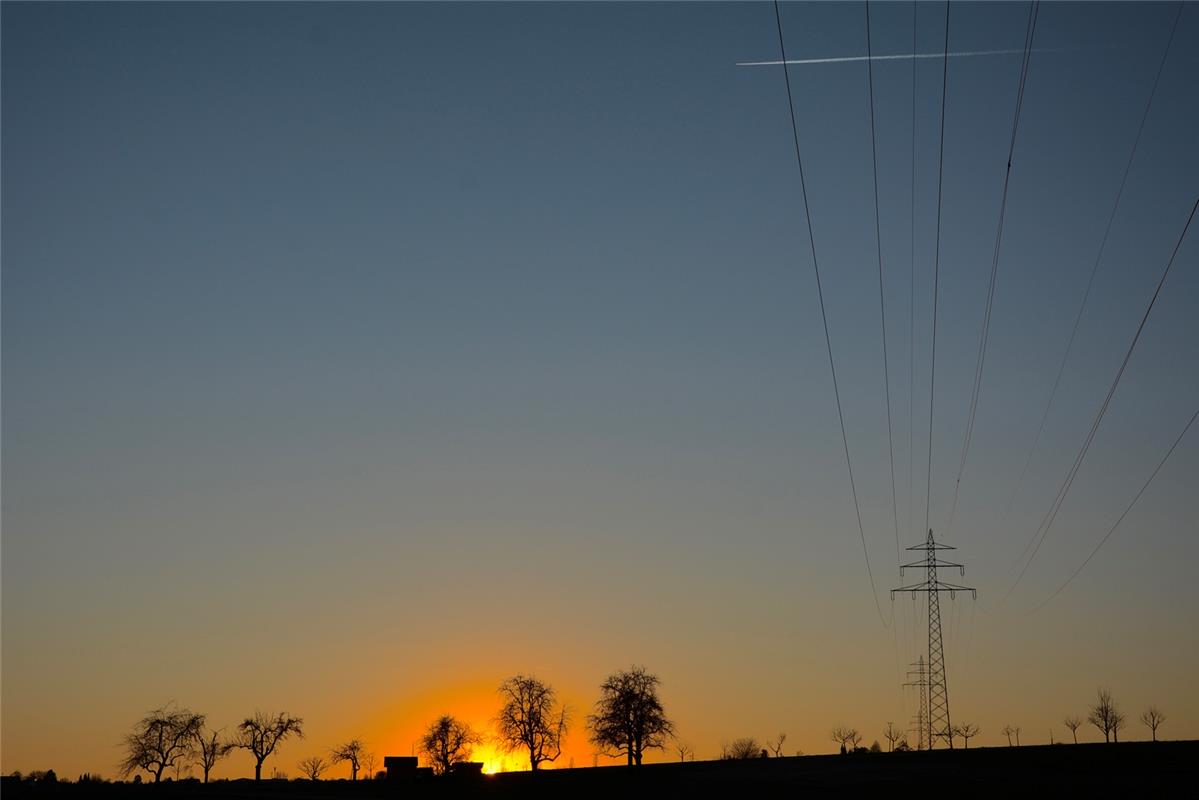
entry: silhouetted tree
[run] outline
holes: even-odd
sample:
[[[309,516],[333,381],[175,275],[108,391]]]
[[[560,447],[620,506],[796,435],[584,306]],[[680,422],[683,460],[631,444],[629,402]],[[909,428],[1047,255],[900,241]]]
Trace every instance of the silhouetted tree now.
[[[443,715],[430,725],[419,744],[420,750],[429,760],[436,774],[441,775],[447,774],[455,764],[464,762],[468,760],[472,746],[482,741],[481,735],[471,729],[469,725],[449,715]]]
[[[1158,709],[1154,706],[1150,706],[1146,711],[1141,714],[1140,721],[1145,725],[1150,728],[1152,736],[1152,741],[1156,742],[1156,733],[1158,728],[1166,719],[1165,715]]]
[[[1112,739],[1113,742],[1118,743],[1118,733],[1125,725],[1126,719],[1125,715],[1117,710],[1113,714],[1111,719]]]
[[[313,756],[304,759],[298,763],[298,767],[303,775],[310,780],[314,781],[319,780],[321,775],[330,765],[320,756]]]
[[[1082,724],[1082,720],[1075,716],[1067,716],[1063,721],[1065,726],[1071,730],[1073,737],[1073,743],[1077,745],[1077,730]]]
[[[953,727],[953,733],[962,738],[964,743],[964,748],[968,750],[968,745],[969,739],[975,737],[980,732],[980,728],[973,723],[965,722]]]
[[[889,746],[888,751],[892,753],[895,749],[895,743],[902,738],[904,738],[904,734],[899,730],[895,728],[892,722],[888,722],[885,730],[884,731],[884,737],[888,740]]]
[[[781,757],[784,743],[787,737],[786,732],[780,732],[775,739],[767,741],[767,746],[776,758]]]
[[[1113,733],[1118,734],[1117,719],[1122,726],[1123,719],[1114,702],[1110,690],[1101,687],[1097,692],[1097,701],[1090,709],[1087,720],[1104,734],[1105,742],[1111,742]]]
[[[685,762],[688,755],[694,756],[694,749],[687,743],[676,739],[674,748],[680,757],[680,762]]]
[[[1012,736],[1015,730],[1011,725],[1006,725],[1001,729],[1001,733],[1005,735],[1007,739],[1009,747],[1012,746]]]
[[[361,759],[365,773],[373,778],[379,778],[376,773],[377,755],[372,752],[367,752]]]
[[[1020,726],[1015,726],[1011,729],[1016,738],[1016,746],[1020,746],[1020,734],[1022,730]]]
[[[365,751],[365,745],[361,740],[354,739],[330,749],[330,764],[349,762],[351,770],[351,780],[356,781],[360,766],[360,762]]]
[[[541,762],[554,762],[560,755],[568,724],[567,709],[558,705],[554,689],[537,678],[518,674],[504,681],[497,690],[503,699],[503,704],[496,720],[497,739],[505,752],[524,748],[528,753],[531,771],[537,771]]]
[[[607,756],[626,755],[628,765],[641,765],[644,751],[650,748],[662,749],[674,732],[673,723],[666,717],[657,693],[659,678],[640,667],[633,667],[629,670],[617,672],[609,676],[601,686],[601,695],[596,705],[596,712],[587,718],[590,739]]]
[[[834,741],[839,743],[843,751],[852,751],[861,741],[861,734],[855,728],[837,727],[831,731],[830,736]]]
[[[219,731],[205,731],[201,729],[196,731],[196,746],[198,750],[198,760],[202,770],[204,783],[209,783],[209,774],[219,760],[227,756],[234,748],[234,744],[222,740]]]
[[[153,775],[155,783],[160,782],[163,771],[168,768],[187,763],[194,759],[197,738],[205,720],[204,716],[187,710],[168,706],[152,711],[135,725],[134,730],[125,737],[126,757],[120,767],[121,774],[128,776],[139,770],[144,770]]]
[[[752,737],[742,737],[736,739],[729,745],[724,748],[722,758],[737,760],[756,758],[762,752],[762,748],[756,739]]]
[[[290,716],[282,712],[274,716],[257,711],[254,716],[246,719],[238,727],[238,733],[233,746],[249,750],[255,759],[255,781],[260,780],[262,764],[274,751],[281,742],[292,735],[303,738],[303,719]]]

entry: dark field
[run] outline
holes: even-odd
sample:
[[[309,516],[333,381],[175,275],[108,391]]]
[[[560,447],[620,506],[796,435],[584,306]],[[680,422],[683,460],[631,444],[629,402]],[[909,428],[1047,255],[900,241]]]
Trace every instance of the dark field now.
[[[161,785],[97,784],[21,785],[4,780],[3,798],[27,797],[296,798],[463,797],[675,797],[713,794],[724,797],[822,794],[837,790],[872,793],[904,794],[927,791],[992,795],[997,793],[1039,796],[1051,791],[1067,798],[1085,790],[1089,795],[1105,797],[1120,793],[1136,797],[1169,792],[1168,796],[1193,796],[1199,762],[1199,741],[1006,747],[911,753],[838,755],[646,765],[640,768],[612,767],[552,770],[539,773],[507,773],[489,777],[432,779],[411,782],[349,781],[219,781],[206,786],[188,781]]]

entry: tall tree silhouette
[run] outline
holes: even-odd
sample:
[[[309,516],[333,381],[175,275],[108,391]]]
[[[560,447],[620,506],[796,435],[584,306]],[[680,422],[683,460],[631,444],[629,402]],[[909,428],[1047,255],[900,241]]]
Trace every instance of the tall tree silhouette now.
[[[303,738],[303,719],[290,716],[283,712],[276,715],[272,715],[257,711],[254,716],[246,719],[238,727],[238,735],[235,741],[235,746],[249,751],[255,759],[255,781],[260,780],[262,764],[275,750],[282,741],[291,736]]]
[[[449,715],[443,715],[430,725],[420,742],[420,750],[430,761],[435,773],[439,775],[447,774],[455,764],[464,762],[468,760],[472,746],[482,741],[482,736],[476,732],[467,724]]]
[[[830,733],[830,737],[834,741],[839,743],[842,751],[845,752],[852,751],[860,742],[862,738],[860,733],[857,729],[846,727],[836,727]]]
[[[1157,742],[1156,733],[1158,728],[1166,719],[1165,715],[1158,709],[1154,706],[1150,706],[1140,717],[1140,721],[1145,725],[1150,728],[1152,735],[1152,741]]]
[[[884,737],[889,741],[889,751],[893,752],[895,748],[895,744],[898,740],[905,738],[903,732],[896,728],[892,722],[888,722],[885,730],[884,731]]]
[[[1097,692],[1097,701],[1090,709],[1087,720],[1104,734],[1105,742],[1111,742],[1113,734],[1118,738],[1118,730],[1123,724],[1123,716],[1118,710],[1110,690],[1101,687]]]
[[[497,689],[504,702],[496,720],[497,739],[505,751],[524,749],[528,751],[531,771],[537,771],[541,763],[554,761],[560,756],[564,737],[567,731],[568,721],[566,708],[558,705],[554,689],[537,678],[518,674],[504,681]]]
[[[194,713],[187,709],[166,706],[152,711],[136,723],[132,732],[125,737],[126,756],[119,767],[122,775],[130,775],[139,770],[144,770],[154,776],[154,782],[158,784],[165,769],[188,763],[194,759],[197,739],[205,720],[204,715]]]
[[[331,763],[349,762],[351,770],[351,781],[356,780],[360,767],[360,762],[365,751],[365,745],[361,740],[353,739],[330,750]]]
[[[633,667],[629,670],[612,673],[601,686],[601,695],[594,714],[588,716],[587,721],[591,741],[607,756],[626,755],[628,765],[641,765],[645,749],[655,748],[662,749],[674,731],[673,723],[667,718],[657,694],[660,678],[647,672],[641,667]]]
[[[1077,730],[1082,724],[1082,720],[1076,716],[1067,716],[1063,721],[1066,727],[1071,730],[1073,738],[1073,743],[1077,745]]]
[[[963,739],[964,749],[968,749],[968,744],[969,740],[979,734],[980,730],[979,726],[975,724],[967,722],[962,723],[954,726],[953,733]]]
[[[310,780],[315,781],[320,779],[322,773],[328,768],[329,764],[320,756],[313,756],[304,759],[299,762],[298,766],[304,776]]]
[[[228,755],[234,748],[234,744],[223,740],[219,731],[204,731],[202,727],[195,732],[195,741],[198,752],[199,761],[203,774],[203,782],[208,784],[210,772],[218,761]]]

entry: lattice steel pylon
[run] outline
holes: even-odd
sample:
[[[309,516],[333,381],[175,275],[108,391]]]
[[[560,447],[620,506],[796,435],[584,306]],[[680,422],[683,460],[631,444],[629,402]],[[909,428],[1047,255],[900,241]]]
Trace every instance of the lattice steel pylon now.
[[[915,687],[919,689],[919,699],[916,716],[913,722],[917,735],[917,741],[916,750],[922,750],[929,749],[927,717],[928,708],[927,679],[927,670],[924,657],[920,656],[912,666],[916,667],[916,670],[908,672],[908,677],[914,679],[904,684],[905,687]]]
[[[931,528],[924,544],[905,548],[910,551],[923,551],[927,554],[923,560],[901,566],[901,572],[906,569],[925,568],[926,576],[924,581],[891,590],[892,598],[896,592],[928,593],[928,665],[927,680],[928,692],[926,721],[927,725],[927,745],[930,751],[938,738],[943,739],[949,748],[953,749],[953,742],[939,604],[939,593],[946,592],[953,596],[959,591],[970,591],[975,598],[978,594],[974,588],[939,581],[937,573],[938,568],[957,568],[964,576],[964,565],[943,561],[937,558],[937,551],[957,549],[936,543]]]

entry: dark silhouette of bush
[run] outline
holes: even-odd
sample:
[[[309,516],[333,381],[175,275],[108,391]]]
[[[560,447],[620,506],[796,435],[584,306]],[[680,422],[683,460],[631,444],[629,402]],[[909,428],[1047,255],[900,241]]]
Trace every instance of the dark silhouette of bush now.
[[[721,758],[728,760],[738,760],[756,758],[763,752],[763,749],[757,740],[752,737],[742,737],[733,740],[732,743],[723,748]]]

